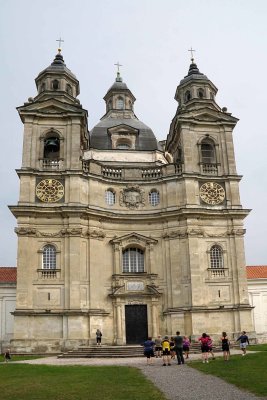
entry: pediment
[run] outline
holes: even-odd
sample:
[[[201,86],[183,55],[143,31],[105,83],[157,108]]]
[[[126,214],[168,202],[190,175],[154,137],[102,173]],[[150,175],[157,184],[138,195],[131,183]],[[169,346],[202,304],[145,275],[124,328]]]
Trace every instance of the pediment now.
[[[40,112],[44,113],[73,112],[77,113],[82,111],[82,109],[73,104],[65,103],[59,101],[55,99],[50,99],[43,101],[39,101],[27,103],[23,106],[17,108],[18,112],[23,114],[24,112],[28,113],[35,112],[37,113]]]
[[[209,108],[204,108],[200,109],[192,110],[185,112],[179,116],[179,119],[195,120],[201,122],[208,122],[233,123],[235,124],[238,120],[238,119],[234,117],[229,113]]]
[[[133,233],[125,235],[119,237],[115,237],[111,240],[110,241],[111,244],[118,244],[124,246],[128,244],[140,244],[144,246],[152,244],[157,244],[158,242],[159,241],[150,237],[144,236],[134,232]]]
[[[120,124],[115,126],[114,126],[108,129],[108,132],[111,134],[132,134],[137,135],[138,133],[138,129],[136,129],[126,124]]]

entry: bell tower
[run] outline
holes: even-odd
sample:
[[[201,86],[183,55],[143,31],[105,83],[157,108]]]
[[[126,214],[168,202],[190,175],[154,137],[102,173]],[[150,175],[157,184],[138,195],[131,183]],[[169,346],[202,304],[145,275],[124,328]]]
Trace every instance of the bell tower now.
[[[24,127],[22,166],[17,172],[20,180],[20,193],[18,205],[9,207],[17,220],[18,254],[17,300],[14,315],[14,339],[13,346],[17,349],[24,349],[51,351],[56,342],[51,339],[57,338],[57,348],[63,348],[65,343],[70,337],[67,314],[73,309],[80,310],[80,305],[75,304],[78,300],[71,296],[70,274],[75,273],[72,269],[70,257],[75,258],[79,264],[80,244],[73,244],[81,230],[79,217],[70,210],[72,204],[80,205],[83,191],[79,174],[82,169],[81,155],[89,146],[89,134],[87,126],[87,111],[83,109],[77,97],[80,92],[78,79],[66,66],[60,48],[51,65],[38,74],[36,79],[37,95],[29,98],[25,104],[17,108]]]
[[[190,304],[187,322],[193,336],[201,331],[216,331],[217,320],[224,318],[226,322],[225,330],[231,332],[239,332],[244,325],[247,331],[253,331],[247,288],[244,243],[243,237],[245,233],[243,221],[250,211],[243,208],[240,202],[239,187],[241,176],[237,174],[234,151],[233,138],[233,130],[238,120],[229,113],[225,107],[221,109],[216,102],[217,89],[207,76],[200,72],[192,56],[188,73],[180,82],[176,90],[175,96],[178,106],[176,113],[172,121],[166,143],[166,149],[173,157],[176,169],[180,175],[184,202],[183,207],[184,216],[180,222],[187,227],[187,247],[182,251],[189,254],[183,267],[187,278],[183,280],[183,285]],[[213,317],[214,324],[208,324],[204,313],[209,310],[210,323]]]

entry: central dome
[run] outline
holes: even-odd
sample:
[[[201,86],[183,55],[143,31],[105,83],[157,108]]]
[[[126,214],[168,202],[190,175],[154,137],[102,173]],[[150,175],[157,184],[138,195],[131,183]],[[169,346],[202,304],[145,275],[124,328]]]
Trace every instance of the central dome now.
[[[123,82],[119,72],[118,73],[115,81],[104,97],[106,104],[106,114],[102,117],[100,122],[93,128],[90,134],[90,147],[96,149],[103,150],[126,149],[140,151],[145,151],[162,150],[162,149],[151,129],[136,117],[133,106],[135,101],[135,97],[128,88],[126,84]]]

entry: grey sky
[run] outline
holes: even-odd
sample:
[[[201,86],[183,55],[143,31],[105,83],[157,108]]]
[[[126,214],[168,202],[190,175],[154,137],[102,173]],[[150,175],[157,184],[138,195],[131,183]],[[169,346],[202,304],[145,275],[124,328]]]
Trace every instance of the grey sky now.
[[[1,85],[2,103],[0,109],[1,160],[0,179],[1,184],[0,205],[0,266],[15,266],[17,239],[14,233],[15,220],[6,206],[16,204],[19,196],[19,181],[14,170],[21,167],[23,126],[14,107],[22,105],[29,97],[37,95],[34,80],[40,71],[51,63],[57,51],[57,40],[61,35],[64,40],[62,52],[67,65],[80,81],[81,94],[79,98],[83,106],[89,113],[89,129],[93,127],[105,112],[103,97],[115,79],[116,71],[114,64],[119,60],[122,65],[121,73],[124,80],[137,99],[135,105],[135,111],[139,119],[150,126],[159,140],[166,138],[177,104],[173,98],[178,83],[187,73],[190,62],[190,54],[188,50],[191,46],[196,49],[195,58],[200,71],[206,74],[218,88],[217,102],[221,107],[225,106],[240,120],[234,132],[235,151],[238,173],[244,176],[240,186],[243,207],[254,209],[244,223],[247,230],[245,241],[247,265],[267,264],[267,209],[266,205],[267,185],[267,128],[265,124],[266,102],[267,26],[266,22],[267,4],[265,0],[155,0],[102,0],[98,1],[82,0],[0,0],[0,17]]]

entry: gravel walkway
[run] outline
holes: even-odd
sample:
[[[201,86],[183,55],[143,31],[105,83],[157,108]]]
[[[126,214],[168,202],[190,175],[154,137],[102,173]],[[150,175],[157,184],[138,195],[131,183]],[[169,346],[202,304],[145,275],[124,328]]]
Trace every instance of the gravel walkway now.
[[[82,365],[86,366],[109,365],[131,366],[139,368],[147,378],[151,380],[165,395],[168,400],[252,400],[267,399],[267,397],[259,397],[239,389],[233,385],[229,384],[218,378],[211,375],[207,375],[185,365],[178,366],[175,360],[171,366],[162,367],[162,359],[155,359],[154,365],[146,365],[146,358],[95,359],[83,358],[71,359],[65,358],[47,357],[33,360],[18,361],[13,363],[21,363],[55,365]],[[190,360],[199,359],[201,355],[195,354],[190,354]],[[240,354],[240,351],[232,350],[230,354]]]

